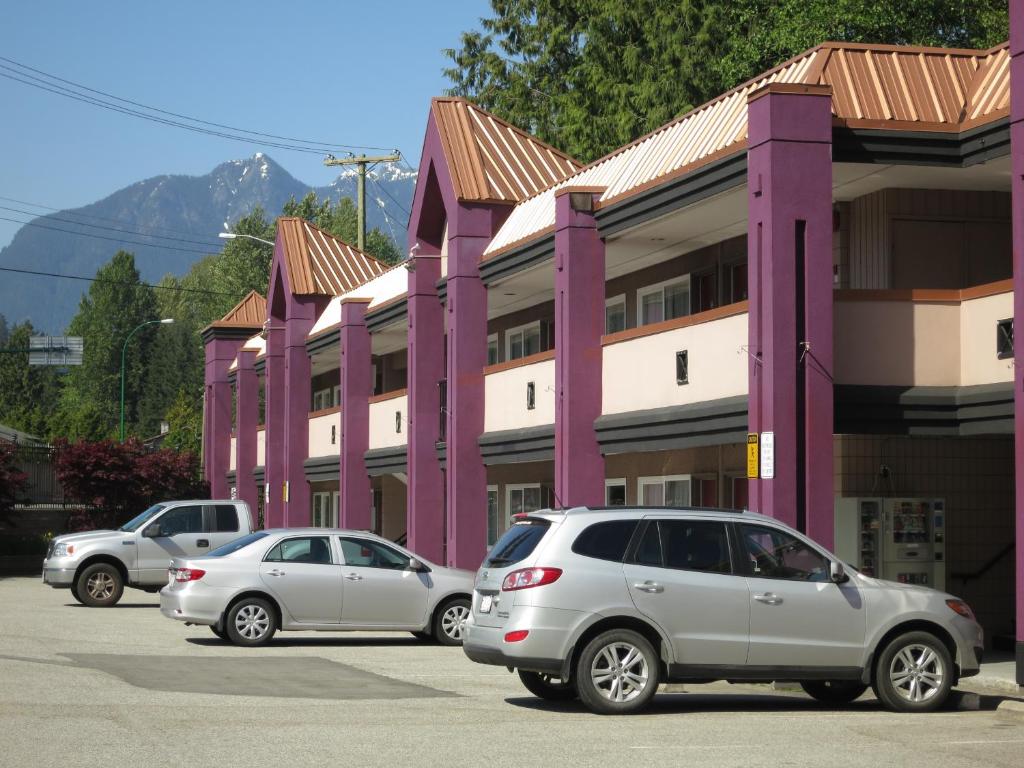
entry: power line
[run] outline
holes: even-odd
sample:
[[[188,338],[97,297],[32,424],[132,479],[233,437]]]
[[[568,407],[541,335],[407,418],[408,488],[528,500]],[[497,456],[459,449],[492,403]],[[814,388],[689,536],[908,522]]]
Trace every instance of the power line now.
[[[18,68],[2,67],[9,71],[47,85],[51,85],[69,93],[74,93],[69,89],[60,87],[17,70],[33,72],[50,80],[62,83],[127,104],[143,109],[200,124],[257,137],[268,138],[299,144],[309,145],[315,148],[305,150],[320,153],[334,149],[386,150],[387,148],[309,140],[261,132],[227,125],[201,119],[151,106],[119,96],[56,76],[5,57],[0,56],[1,60],[13,65]],[[97,105],[107,104],[96,98]],[[300,150],[301,148],[292,146],[291,149]],[[193,130],[193,127],[178,125]],[[108,103],[107,107],[117,107]],[[138,116],[145,116],[140,113],[134,113]],[[243,141],[242,137],[233,137]],[[255,143],[249,138],[250,143]]]
[[[157,290],[165,290],[212,295],[230,296],[234,298],[237,294],[229,292],[190,288],[179,286],[166,286],[141,282],[133,282],[113,280],[102,278],[89,277],[7,267],[0,267],[0,271],[46,277],[58,278],[100,283],[133,287],[145,287]]]
[[[380,191],[384,193],[407,217],[411,217],[410,212],[406,209],[378,182],[374,178],[369,178],[370,182]]]
[[[183,248],[174,246],[149,243],[126,239],[110,237],[101,235],[50,226],[34,222],[27,222],[12,218],[0,216],[0,221],[6,221],[49,230],[125,244],[136,245],[151,248],[206,255],[210,255],[214,251]]]
[[[37,214],[30,211],[0,205],[0,210],[4,210],[31,216],[36,216],[45,220],[72,224],[73,225],[129,234],[191,244],[211,246],[217,245],[219,250],[219,244],[212,241],[202,241],[162,235],[153,235],[141,231],[76,221],[55,216],[51,214],[41,217]],[[81,234],[91,234],[85,232]]]

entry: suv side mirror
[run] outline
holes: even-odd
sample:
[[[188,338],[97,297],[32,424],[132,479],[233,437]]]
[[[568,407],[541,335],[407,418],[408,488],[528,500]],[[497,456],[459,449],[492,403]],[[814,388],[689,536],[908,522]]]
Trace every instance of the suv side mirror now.
[[[839,584],[844,583],[849,580],[842,563],[837,560],[830,560],[830,580],[834,583]]]
[[[141,535],[144,538],[155,538],[161,536],[161,527],[159,522],[155,522],[148,525],[142,530]]]

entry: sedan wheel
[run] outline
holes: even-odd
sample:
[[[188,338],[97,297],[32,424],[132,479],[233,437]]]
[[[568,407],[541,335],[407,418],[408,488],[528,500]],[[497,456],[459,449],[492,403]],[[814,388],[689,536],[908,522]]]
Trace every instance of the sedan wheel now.
[[[911,712],[933,711],[941,706],[947,699],[952,686],[953,665],[949,651],[941,641],[928,632],[910,632],[894,639],[879,656],[876,671],[875,690],[880,700],[889,708],[896,711]]]
[[[470,613],[470,604],[468,600],[463,598],[458,598],[450,601],[442,606],[438,611],[435,618],[435,626],[433,634],[436,640],[443,645],[453,646],[462,645],[464,625]]]
[[[577,689],[584,704],[592,711],[602,714],[624,714],[636,712],[646,707],[657,690],[660,672],[658,656],[648,640],[632,630],[612,630],[596,637],[585,647],[577,663]]]
[[[265,600],[258,598],[246,598],[235,604],[228,612],[226,623],[226,627],[228,638],[237,645],[254,647],[266,644],[273,636],[277,628],[276,615],[271,605]]]

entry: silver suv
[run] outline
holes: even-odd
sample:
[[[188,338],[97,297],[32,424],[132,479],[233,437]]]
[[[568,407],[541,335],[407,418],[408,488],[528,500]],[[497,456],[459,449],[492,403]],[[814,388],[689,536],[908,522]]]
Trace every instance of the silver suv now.
[[[855,700],[871,686],[880,700],[893,711],[928,712],[941,706],[958,680],[978,673],[984,635],[969,606],[955,597],[926,588],[878,580],[857,572],[799,533],[773,519],[756,514],[707,509],[617,509],[578,508],[521,515],[493,547],[477,575],[471,613],[464,630],[464,652],[474,661],[517,669],[522,682],[533,694],[552,701],[579,698],[593,712],[611,714],[638,712],[649,703],[661,682],[797,682],[814,698],[835,705]]]

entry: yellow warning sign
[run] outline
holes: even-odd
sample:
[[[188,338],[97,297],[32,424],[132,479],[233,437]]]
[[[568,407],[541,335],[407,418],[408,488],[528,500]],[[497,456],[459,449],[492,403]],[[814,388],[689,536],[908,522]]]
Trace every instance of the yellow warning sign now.
[[[759,438],[758,433],[748,433],[747,440],[747,479],[755,479],[759,477]]]

